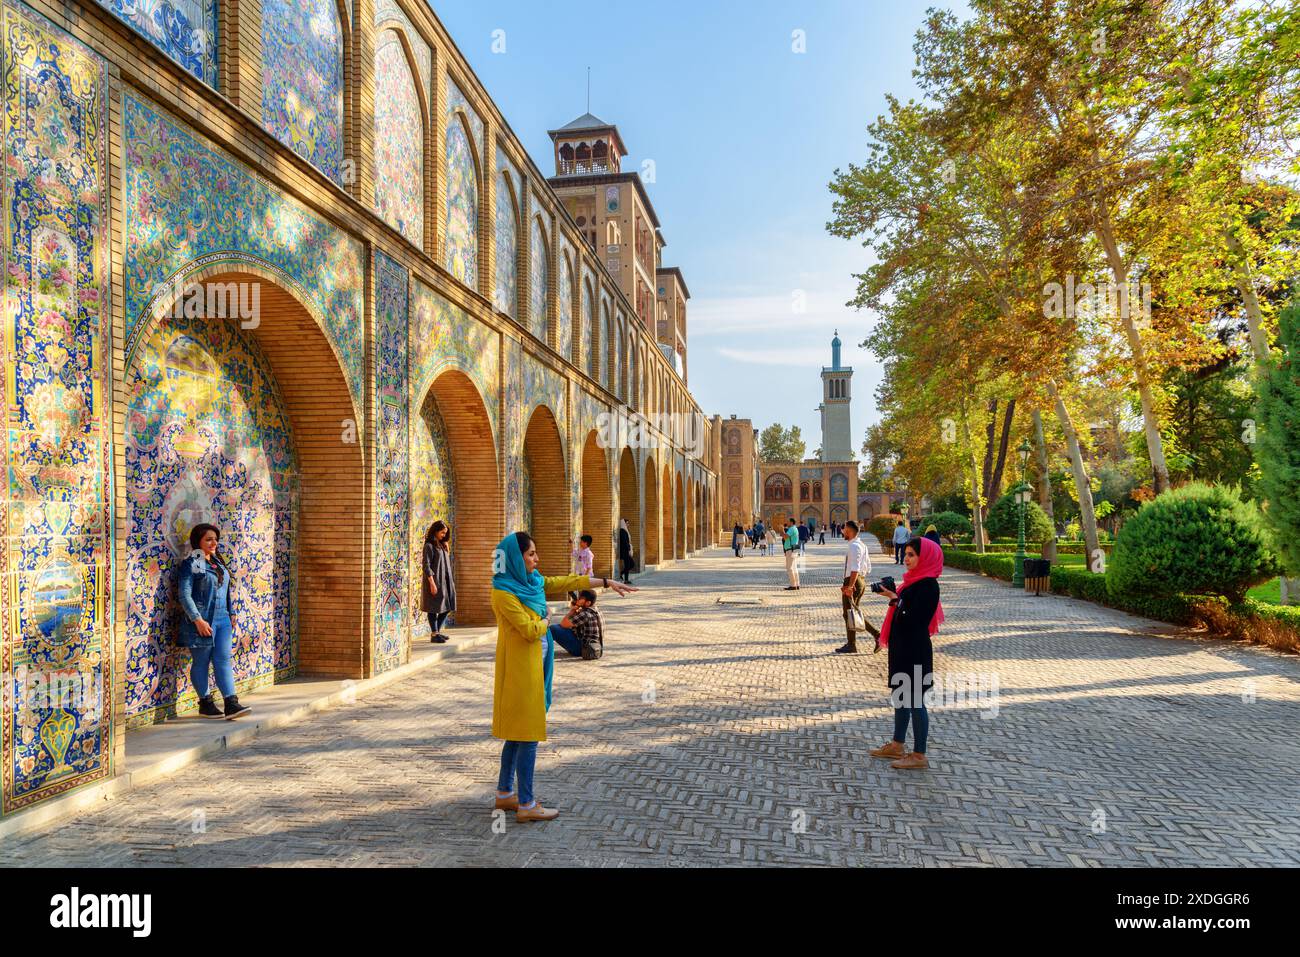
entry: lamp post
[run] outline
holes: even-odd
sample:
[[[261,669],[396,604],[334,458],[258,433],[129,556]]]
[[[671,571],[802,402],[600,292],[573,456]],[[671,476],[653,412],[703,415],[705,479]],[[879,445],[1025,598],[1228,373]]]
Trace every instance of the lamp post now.
[[[910,525],[908,522],[909,505],[905,500],[900,506],[900,512],[903,518],[905,526],[910,532]]]
[[[1022,468],[1022,479],[1016,491],[1018,522],[1017,551],[1014,560],[1013,587],[1023,588],[1024,584],[1025,540],[1025,529],[1027,505],[1031,495],[1027,481],[1027,463],[1033,448],[1026,438],[1017,449]]]

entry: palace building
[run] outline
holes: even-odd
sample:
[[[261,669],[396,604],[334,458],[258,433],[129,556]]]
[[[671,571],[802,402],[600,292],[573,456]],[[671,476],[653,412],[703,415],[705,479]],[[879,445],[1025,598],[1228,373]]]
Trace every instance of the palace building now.
[[[421,542],[433,519],[449,520],[459,593],[458,624],[488,624],[492,550],[508,530],[530,529],[548,575],[569,567],[569,539],[585,531],[596,538],[598,575],[613,572],[616,521],[627,517],[639,559],[650,566],[685,558],[717,535],[723,423],[703,418],[686,385],[686,286],[678,269],[662,267],[663,232],[640,175],[619,170],[626,151],[617,129],[588,115],[555,131],[556,175],[539,171],[425,0],[0,0],[5,77],[3,418],[6,485],[0,496],[0,678],[3,682],[0,814],[8,815],[122,771],[133,729],[194,708],[185,652],[172,639],[178,614],[168,584],[194,523],[212,521],[237,567],[235,670],[240,692],[302,674],[363,679],[401,666],[428,627],[419,611]],[[627,415],[651,417],[634,443],[606,425]],[[822,476],[832,511],[835,477]]]
[[[850,409],[852,369],[841,365],[841,342],[837,332],[832,342],[832,365],[821,370],[822,400],[818,410],[821,414],[822,434],[821,456],[798,462],[775,462],[761,461],[758,465],[758,481],[761,492],[761,515],[766,525],[779,527],[788,516],[805,525],[810,518],[820,527],[829,523],[842,523],[854,516],[857,495],[858,463],[851,449]]]

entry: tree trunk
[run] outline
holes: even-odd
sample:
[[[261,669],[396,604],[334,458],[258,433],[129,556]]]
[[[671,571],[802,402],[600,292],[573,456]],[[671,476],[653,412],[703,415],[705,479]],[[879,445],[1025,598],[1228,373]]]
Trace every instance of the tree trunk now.
[[[1063,430],[1072,467],[1080,509],[1080,518],[1085,540],[1086,558],[1089,568],[1093,568],[1096,559],[1101,553],[1091,491],[1076,432],[1067,408],[1055,384],[1048,382],[1048,390],[1055,403],[1055,409]]]
[[[1031,410],[1037,448],[1040,504],[1052,523],[1053,535],[1044,546],[1043,557],[1053,561],[1057,560],[1057,549],[1055,531],[1054,507],[1052,502],[1051,483],[1049,472],[1049,462],[1041,413],[1037,407]]]
[[[1240,241],[1233,230],[1225,228],[1224,233],[1232,260],[1234,276],[1243,301],[1252,350],[1257,364],[1263,364],[1269,357],[1269,346],[1263,326],[1263,316],[1250,271],[1249,259]]]
[[[984,553],[985,547],[981,504],[980,477],[977,459],[971,436],[965,401],[963,399],[960,412],[963,441],[968,451],[973,506],[972,511],[973,539],[977,553]]]
[[[1130,346],[1142,412],[1144,432],[1152,467],[1156,495],[1170,489],[1170,481],[1150,381],[1150,374],[1140,333],[1133,315],[1133,304],[1126,295],[1119,301],[1128,308],[1120,308],[1120,321]],[[1098,201],[1095,207],[1095,233],[1105,252],[1118,292],[1128,289],[1128,277],[1114,237],[1108,210],[1103,199]]]
[[[998,400],[994,398],[989,400],[988,407],[988,421],[986,427],[985,451],[982,478],[982,487],[984,498],[989,499],[981,514],[981,518],[987,518],[987,507],[992,505],[992,501],[989,497],[989,492],[992,488],[993,459],[994,449],[996,442],[996,421]]]
[[[1282,605],[1300,604],[1300,578],[1283,576],[1280,577],[1280,600]]]
[[[1016,399],[1010,399],[1006,406],[999,445],[999,449],[991,483],[988,487],[988,496],[991,504],[1001,496],[1002,492],[1004,470],[1016,403]]]

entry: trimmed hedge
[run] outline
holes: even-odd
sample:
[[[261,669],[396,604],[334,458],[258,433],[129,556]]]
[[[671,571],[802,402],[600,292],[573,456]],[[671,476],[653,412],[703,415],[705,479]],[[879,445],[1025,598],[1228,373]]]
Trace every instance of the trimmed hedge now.
[[[1151,619],[1186,626],[1200,627],[1217,636],[1263,645],[1300,654],[1300,606],[1277,606],[1249,598],[1233,606],[1223,597],[1178,594],[1165,596],[1135,594],[1115,595],[1110,592],[1105,575],[1093,573],[1080,567],[1054,565],[1050,571],[1052,592],[1103,605]],[[996,554],[981,554],[952,549],[944,552],[945,565],[1010,581],[1014,571],[1014,558]]]

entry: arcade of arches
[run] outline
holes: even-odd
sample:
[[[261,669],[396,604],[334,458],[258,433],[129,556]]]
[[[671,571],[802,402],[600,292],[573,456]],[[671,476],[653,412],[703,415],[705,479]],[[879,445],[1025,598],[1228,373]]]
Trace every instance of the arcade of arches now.
[[[234,568],[234,668],[240,693],[300,674],[362,679],[401,666],[428,628],[419,608],[420,547],[431,520],[449,521],[458,589],[457,625],[488,624],[492,551],[506,532],[529,525],[549,574],[569,568],[569,542],[585,531],[596,539],[597,573],[613,575],[616,521],[626,517],[640,565],[683,559],[711,538],[717,440],[689,450],[654,432],[656,448],[601,447],[600,420],[616,410],[700,412],[621,291],[472,75],[458,72],[444,32],[422,5],[381,4],[383,22],[341,25],[332,11],[311,38],[310,77],[286,50],[303,37],[291,4],[264,4],[265,46],[222,35],[224,20],[206,28],[212,44],[140,34],[169,54],[121,38],[138,24],[128,5],[3,1],[2,58],[17,80],[5,93],[14,132],[5,145],[5,196],[27,207],[8,211],[5,329],[0,344],[8,483],[1,493],[0,682],[68,672],[103,693],[74,703],[5,698],[0,816],[114,776],[126,763],[127,731],[195,708],[185,654],[176,649],[173,571],[189,552],[188,531],[200,521],[216,524]],[[352,62],[429,74],[376,79],[393,97],[377,115],[344,86],[342,43]],[[517,228],[500,232],[490,215],[507,163],[518,180]],[[285,123],[283,98],[307,82],[318,121],[306,132]],[[517,255],[508,310],[495,309],[496,262]],[[599,339],[580,289],[605,307],[621,335]],[[378,33],[400,32],[404,55],[373,56]],[[221,47],[238,66],[220,73],[193,50]],[[596,344],[609,349],[596,367],[623,371],[600,382],[588,373]],[[276,73],[265,85],[235,82],[243,69],[261,77],[264,54]],[[363,156],[353,183],[339,174],[345,156]],[[383,150],[393,161],[378,171],[371,157]]]

